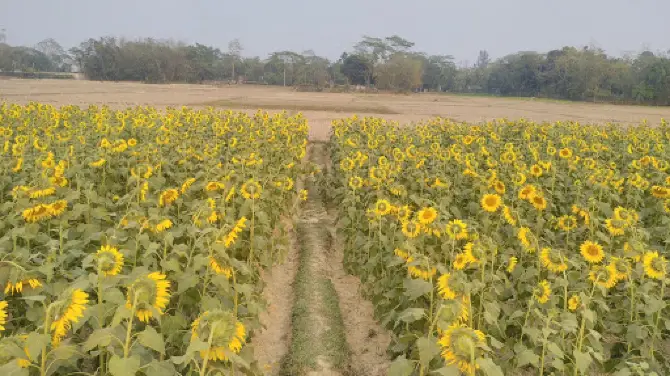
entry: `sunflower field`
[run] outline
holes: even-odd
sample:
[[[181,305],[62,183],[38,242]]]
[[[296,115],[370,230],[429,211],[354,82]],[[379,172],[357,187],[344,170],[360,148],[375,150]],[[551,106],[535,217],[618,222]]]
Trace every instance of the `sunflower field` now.
[[[670,327],[667,260],[670,229],[670,130],[666,123],[625,127],[611,124],[585,125],[574,122],[539,123],[502,119],[480,124],[466,124],[438,118],[409,127],[376,118],[352,118],[334,121],[330,145],[332,167],[325,180],[332,202],[338,202],[338,226],[343,238],[346,269],[359,276],[382,324],[394,331],[392,375],[670,375]]]
[[[295,186],[299,176],[310,171],[302,162],[307,146],[307,121],[300,115],[257,113],[253,115],[212,109],[198,110],[184,108],[161,111],[146,106],[120,111],[104,107],[61,107],[32,103],[24,105],[0,104],[0,303],[0,373],[7,375],[221,375],[257,373],[249,338],[260,326],[257,315],[265,308],[260,296],[263,287],[259,275],[261,269],[282,260],[288,247],[287,232],[302,193]]]

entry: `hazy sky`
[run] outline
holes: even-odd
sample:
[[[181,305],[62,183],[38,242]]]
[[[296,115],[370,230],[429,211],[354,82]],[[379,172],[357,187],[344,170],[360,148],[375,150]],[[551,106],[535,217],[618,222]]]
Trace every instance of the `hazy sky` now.
[[[654,51],[670,49],[670,23],[666,20],[670,11],[670,0],[444,0],[343,0],[333,1],[311,0],[244,0],[240,1],[212,0],[0,0],[0,29],[5,28],[9,44],[33,45],[46,37],[53,37],[68,49],[89,37],[107,36],[170,38],[192,43],[197,42],[226,49],[229,40],[239,37],[244,47],[243,55],[258,55],[265,58],[269,52],[286,49],[297,51],[312,49],[319,55],[336,58],[345,50],[350,50],[362,35],[381,36],[399,35],[416,43],[415,49],[432,54],[452,54],[459,60],[475,61],[479,49],[487,49],[493,58],[521,50],[545,51],[565,45],[581,46],[593,43],[614,55],[639,51],[646,47]]]

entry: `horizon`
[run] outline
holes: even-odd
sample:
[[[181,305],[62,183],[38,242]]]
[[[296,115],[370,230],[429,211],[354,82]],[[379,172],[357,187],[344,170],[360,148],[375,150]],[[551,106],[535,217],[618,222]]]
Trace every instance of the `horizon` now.
[[[580,47],[591,46],[601,48],[610,56],[619,57],[644,51],[665,52],[670,48],[663,39],[670,31],[670,25],[663,23],[663,9],[670,11],[670,4],[655,0],[643,1],[637,4],[624,0],[607,1],[595,0],[587,4],[569,0],[556,4],[536,4],[527,0],[513,0],[502,5],[486,0],[491,5],[438,3],[433,0],[416,1],[413,12],[431,10],[431,15],[452,7],[453,11],[444,13],[449,19],[445,22],[429,17],[422,17],[427,22],[417,22],[397,0],[384,2],[385,8],[377,8],[374,1],[356,5],[358,11],[343,18],[342,10],[323,13],[318,4],[292,0],[281,4],[257,2],[253,4],[216,4],[211,1],[197,1],[185,8],[176,0],[135,2],[120,0],[107,10],[99,4],[75,0],[65,0],[56,4],[44,1],[6,3],[1,5],[0,29],[5,29],[8,44],[32,47],[44,39],[53,38],[67,50],[88,39],[110,36],[132,40],[147,38],[188,43],[200,43],[226,51],[229,40],[239,39],[244,49],[241,54],[246,57],[258,56],[264,59],[274,51],[289,50],[301,53],[308,50],[331,60],[337,60],[342,52],[351,52],[355,44],[365,35],[382,38],[396,34],[414,43],[412,50],[430,55],[452,55],[457,64],[473,64],[480,50],[486,50],[493,60],[522,51],[546,52],[566,46]],[[546,14],[551,14],[561,22],[546,27]],[[452,40],[449,35],[461,34],[464,28],[472,34]],[[354,0],[343,0],[338,8],[351,8]],[[366,11],[380,13],[371,19]],[[455,12],[467,17],[452,17]],[[244,18],[251,13],[254,18]],[[104,17],[97,16],[103,11]]]

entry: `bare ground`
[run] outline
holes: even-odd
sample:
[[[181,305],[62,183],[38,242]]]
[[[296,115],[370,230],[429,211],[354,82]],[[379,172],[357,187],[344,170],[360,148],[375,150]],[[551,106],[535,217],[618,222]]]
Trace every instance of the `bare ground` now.
[[[252,340],[255,350],[255,357],[265,375],[275,376],[279,373],[281,360],[286,355],[290,341],[291,325],[291,316],[293,301],[293,291],[292,286],[298,266],[298,254],[294,239],[292,236],[290,247],[283,263],[262,271],[261,276],[264,282],[263,297],[268,305],[268,309],[260,314],[260,321],[264,328],[253,336]]]
[[[42,80],[0,80],[0,101],[23,103],[35,101],[57,105],[72,104],[82,105],[95,104],[106,104],[115,108],[139,105],[149,105],[160,107],[189,105],[196,107],[212,106],[237,110],[252,111],[257,108],[272,110],[284,109],[303,112],[310,122],[310,138],[316,140],[327,139],[331,120],[353,114],[381,116],[401,122],[412,122],[438,116],[464,121],[474,122],[504,117],[513,119],[522,117],[536,121],[577,120],[583,122],[605,122],[636,123],[644,119],[654,123],[663,117],[670,118],[670,107],[629,106],[576,102],[550,101],[538,99],[474,97],[442,94],[415,94],[409,95],[342,93],[316,93],[296,92],[289,88],[243,85],[230,85],[220,86],[179,84],[157,85],[124,82],[120,83],[88,81]]]

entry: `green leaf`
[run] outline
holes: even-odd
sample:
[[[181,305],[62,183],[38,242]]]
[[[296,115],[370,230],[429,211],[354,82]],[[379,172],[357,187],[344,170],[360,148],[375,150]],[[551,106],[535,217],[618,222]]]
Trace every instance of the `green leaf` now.
[[[435,338],[420,337],[416,342],[416,346],[418,347],[420,364],[425,367],[427,367],[432,359],[439,354],[440,350]]]
[[[4,376],[29,376],[29,368],[20,368],[17,362],[13,361],[0,366],[0,373]]]
[[[410,376],[414,370],[414,366],[411,361],[406,359],[404,356],[400,356],[393,361],[389,368],[388,372],[388,376]]]
[[[461,376],[462,374],[458,368],[454,366],[447,366],[433,371],[432,370],[431,374],[436,374],[442,376]]]
[[[487,358],[479,358],[476,362],[485,375],[490,376],[505,376],[500,366],[494,363],[491,359]]]
[[[585,374],[590,365],[592,361],[591,356],[587,353],[579,352],[576,348],[573,352],[574,357],[576,366],[580,373]]]
[[[409,323],[422,319],[424,315],[425,310],[421,308],[408,308],[399,314],[398,317],[399,320],[404,322]]]
[[[536,366],[539,364],[539,356],[536,354],[530,349],[526,349],[519,354],[518,353],[517,360],[517,367],[522,367],[529,364]]]
[[[115,354],[110,360],[109,365],[109,369],[110,373],[114,376],[126,376],[135,375],[139,371],[140,365],[140,357],[135,355],[127,358],[122,358]]]
[[[44,334],[40,334],[36,332],[33,332],[28,335],[26,342],[26,349],[28,354],[30,354],[30,359],[34,361],[38,359],[44,346],[48,344],[50,340],[49,336]]]
[[[414,300],[421,296],[425,295],[431,292],[433,288],[432,282],[425,281],[421,279],[406,279],[402,282],[405,289],[405,294],[410,300]]]
[[[92,332],[82,346],[83,351],[87,352],[97,347],[104,347],[108,346],[113,338],[113,336],[111,328],[106,328],[102,329],[99,329]]]
[[[144,372],[146,376],[163,376],[178,375],[177,371],[175,370],[174,366],[171,362],[167,361],[159,361],[155,360],[150,363],[144,368]]]
[[[552,354],[558,358],[563,359],[564,357],[564,353],[559,346],[555,343],[551,342],[547,347],[547,348]]]
[[[145,330],[139,334],[138,339],[140,343],[146,347],[150,348],[162,354],[166,353],[165,352],[165,344],[162,335],[157,332],[153,327],[147,326]]]

